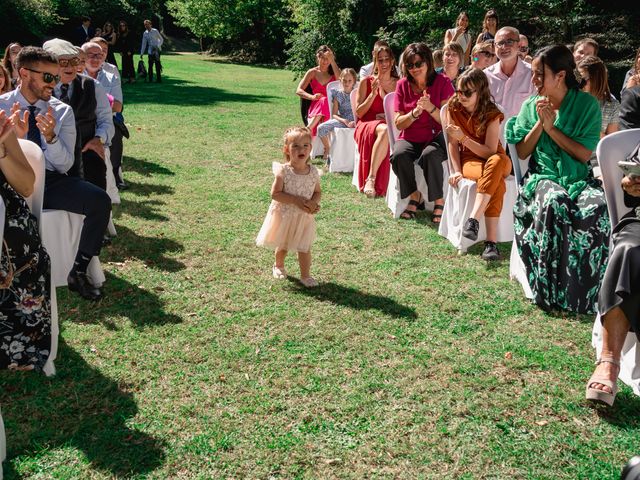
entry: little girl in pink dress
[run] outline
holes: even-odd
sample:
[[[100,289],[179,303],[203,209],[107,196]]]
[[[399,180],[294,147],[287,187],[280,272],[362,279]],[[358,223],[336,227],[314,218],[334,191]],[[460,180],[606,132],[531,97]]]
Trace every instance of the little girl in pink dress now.
[[[287,276],[284,263],[288,251],[292,250],[297,252],[301,275],[300,280],[305,287],[315,287],[319,283],[310,275],[311,257],[310,248],[316,236],[315,214],[320,210],[319,202],[321,195],[318,169],[309,164],[312,139],[309,129],[304,127],[295,127],[287,130],[284,136],[284,164],[274,162],[273,171],[275,178],[271,191],[272,201],[261,229],[256,240],[256,245],[275,248],[275,261],[272,271],[274,278],[283,279]]]

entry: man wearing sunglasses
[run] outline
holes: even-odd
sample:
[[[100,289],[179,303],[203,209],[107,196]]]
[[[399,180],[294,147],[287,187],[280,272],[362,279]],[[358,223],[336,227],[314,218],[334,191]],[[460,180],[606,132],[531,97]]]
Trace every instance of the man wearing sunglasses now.
[[[520,40],[518,48],[518,55],[520,59],[529,64],[532,62],[532,58],[529,53],[530,49],[529,50],[529,45],[528,38],[524,35],[520,33]]]
[[[60,79],[58,58],[39,47],[24,47],[16,59],[21,81],[19,88],[0,97],[0,109],[11,115],[12,124],[18,136],[32,141],[41,147],[44,153],[46,170],[43,208],[62,210],[85,215],[78,251],[72,269],[67,278],[69,289],[78,293],[84,298],[94,300],[101,299],[101,291],[91,283],[86,273],[91,258],[99,254],[102,244],[102,238],[108,224],[111,207],[110,199],[106,192],[76,176],[66,175],[74,163],[74,152],[76,141],[76,131],[75,118],[71,107],[51,95]]]
[[[79,176],[106,191],[106,185],[105,144],[108,144],[114,133],[114,126],[112,121],[111,110],[106,92],[101,85],[89,77],[77,74],[76,68],[80,62],[79,53],[80,49],[74,46],[68,41],[56,38],[48,41],[43,44],[44,49],[57,57],[60,70],[60,81],[54,89],[54,96],[72,107],[75,119],[77,137],[74,153],[74,166],[66,173]]]
[[[499,61],[495,64],[483,70],[488,78],[491,93],[496,103],[502,107],[506,119],[518,114],[525,99],[534,93],[535,89],[531,81],[532,75],[531,66],[523,61],[518,57],[520,37],[518,30],[512,27],[502,27],[495,35],[495,51]]]

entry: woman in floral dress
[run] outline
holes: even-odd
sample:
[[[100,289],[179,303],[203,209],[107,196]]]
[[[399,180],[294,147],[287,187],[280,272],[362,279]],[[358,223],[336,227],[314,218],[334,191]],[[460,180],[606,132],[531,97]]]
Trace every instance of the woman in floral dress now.
[[[5,113],[0,111],[0,193],[6,209],[0,264],[0,369],[42,370],[50,354],[51,345],[50,259],[41,242],[36,218],[31,213],[24,199],[32,193],[35,176],[19,145],[17,138]]]
[[[601,113],[598,103],[592,96],[579,90],[578,81],[574,74],[575,62],[569,49],[560,44],[543,49],[532,61],[532,81],[538,92],[523,103],[520,114],[509,121],[506,128],[507,141],[516,145],[520,159],[531,155],[528,171],[514,208],[516,242],[536,304],[545,310],[561,309],[579,313],[594,313],[599,289],[606,266],[610,226],[604,194],[599,182],[594,180],[589,164],[589,159],[600,138]]]

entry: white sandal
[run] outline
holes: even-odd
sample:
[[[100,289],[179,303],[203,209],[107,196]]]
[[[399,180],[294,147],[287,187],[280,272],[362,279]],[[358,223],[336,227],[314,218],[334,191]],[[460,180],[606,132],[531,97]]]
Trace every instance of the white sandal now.
[[[601,375],[598,375],[594,373],[587,383],[586,390],[586,399],[592,401],[605,404],[612,407],[618,391],[617,379],[613,381],[606,377]],[[621,363],[611,358],[601,358],[596,361],[596,365],[600,365],[602,363],[610,363],[618,367],[618,371]],[[611,393],[592,387],[596,382],[611,389]]]
[[[301,278],[300,281],[305,287],[310,288],[314,288],[319,286],[319,283],[312,277],[308,277],[306,278]]]
[[[281,268],[274,265],[272,269],[272,272],[273,278],[278,279],[286,279],[287,275],[287,274],[284,267]]]
[[[368,177],[365,184],[363,191],[364,194],[369,198],[374,198],[376,194],[375,187],[375,177]]]

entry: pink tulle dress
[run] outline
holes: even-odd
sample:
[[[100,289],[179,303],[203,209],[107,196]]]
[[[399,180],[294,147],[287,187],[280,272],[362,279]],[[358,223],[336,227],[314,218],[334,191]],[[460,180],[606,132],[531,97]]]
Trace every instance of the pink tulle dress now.
[[[312,100],[307,116],[309,123],[315,116],[320,116],[324,117],[324,121],[329,120],[331,117],[330,107],[328,103],[327,92],[327,84],[336,79],[333,75],[325,85],[321,83],[315,78],[313,78],[310,83],[313,94],[319,93],[323,96],[318,100]],[[312,135],[316,137],[316,132],[317,126],[312,131]]]
[[[272,200],[265,219],[256,240],[257,245],[275,249],[280,248],[288,251],[309,252],[312,244],[316,237],[316,229],[315,216],[300,209],[295,205],[282,203]],[[273,175],[282,175],[284,182],[283,192],[309,199],[313,196],[314,191],[319,179],[319,174],[317,168],[310,164],[308,174],[296,174],[290,165],[273,162]]]

